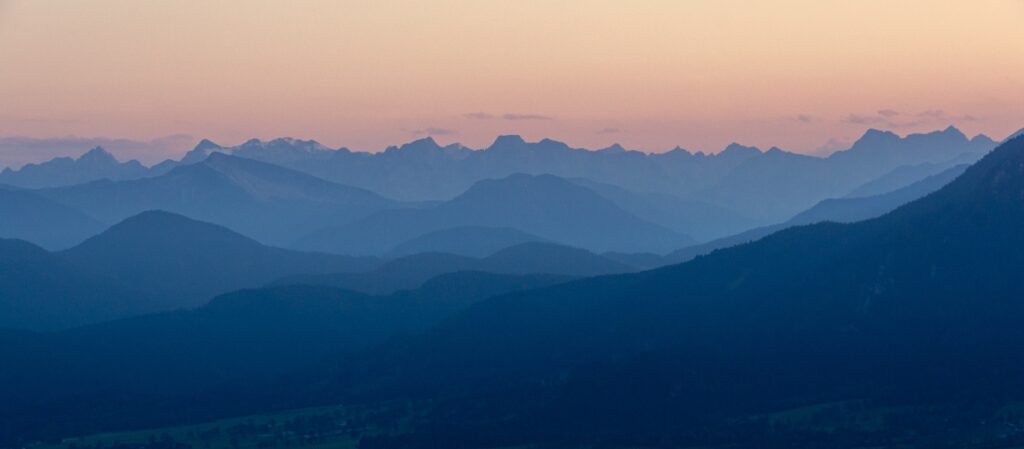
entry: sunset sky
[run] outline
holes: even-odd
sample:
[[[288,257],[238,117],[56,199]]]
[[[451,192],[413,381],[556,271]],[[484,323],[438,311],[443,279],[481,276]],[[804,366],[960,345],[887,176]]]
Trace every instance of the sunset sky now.
[[[635,149],[660,152],[678,145],[694,150],[717,151],[731,141],[808,153],[847,145],[870,126],[903,134],[957,125],[968,134],[985,133],[999,139],[1024,126],[1024,1],[602,1],[208,1],[0,1],[0,136],[55,137],[68,135],[146,140],[181,134],[234,145],[252,137],[290,136],[316,139],[329,146],[376,150],[430,134],[443,143],[458,141],[473,147],[487,146],[498,134],[519,133],[530,139],[549,137],[591,148],[618,142]]]

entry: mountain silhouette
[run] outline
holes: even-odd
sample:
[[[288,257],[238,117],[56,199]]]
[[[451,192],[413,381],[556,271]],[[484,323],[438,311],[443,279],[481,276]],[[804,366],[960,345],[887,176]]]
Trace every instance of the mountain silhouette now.
[[[458,197],[430,208],[384,211],[340,227],[329,228],[309,234],[296,242],[295,247],[347,254],[383,254],[401,243],[430,232],[462,226],[510,227],[550,241],[595,251],[619,250],[624,251],[663,251],[693,240],[668,229],[639,219],[593,191],[558,177],[547,175],[514,175],[502,179],[481,181]]]
[[[754,241],[787,228],[823,222],[849,223],[874,218],[889,212],[904,204],[923,197],[943,187],[965,171],[967,165],[959,165],[925,178],[906,186],[886,193],[870,196],[827,199],[800,213],[783,223],[751,229],[737,234],[684,248],[673,252],[665,256],[662,265],[685,262],[716,250]]]
[[[90,181],[134,179],[169,175],[172,171],[203,163],[212,156],[230,155],[288,168],[336,183],[361,188],[391,198],[408,201],[445,201],[459,195],[481,180],[505,178],[514,174],[551,175],[572,179],[581,178],[635,192],[659,194],[677,198],[677,208],[667,207],[666,197],[649,198],[637,205],[633,214],[704,241],[735,233],[743,221],[754,221],[749,227],[776,223],[824,199],[842,196],[898,167],[939,163],[969,163],[996,145],[984,135],[969,139],[951,126],[945,130],[901,137],[889,132],[870,130],[850,148],[825,158],[798,155],[775,148],[767,151],[734,143],[716,154],[695,153],[679,148],[663,153],[644,153],[613,146],[611,151],[589,151],[549,139],[529,143],[518,136],[499,136],[489,147],[475,151],[458,144],[442,146],[429,137],[374,153],[329,148],[315,141],[286,138],[264,141],[254,139],[230,148],[205,139],[179,161],[165,161],[148,169],[133,161],[121,164],[99,149],[78,160],[58,158],[46,163],[0,174],[0,182],[34,188],[68,186]],[[266,242],[280,245],[297,237],[285,230],[295,228],[307,233],[324,224],[316,214],[287,226],[273,222],[270,232],[231,227]],[[695,219],[691,209],[724,219],[736,212],[742,219],[721,233],[714,219]],[[153,205],[109,218],[84,210],[111,224],[141,210],[156,208],[175,210],[166,205]],[[361,214],[349,212],[333,220],[338,224]],[[206,215],[194,217],[231,226]],[[641,211],[654,212],[649,219]],[[200,185],[209,179],[194,179]],[[686,212],[675,212],[682,205]]]
[[[223,295],[194,310],[160,313],[45,334],[0,332],[0,355],[9,369],[0,370],[0,441],[5,446],[11,434],[30,435],[37,432],[82,431],[133,426],[154,422],[149,413],[158,409],[167,411],[163,418],[214,416],[257,405],[241,390],[299,369],[314,366],[324,358],[353,354],[396,335],[422,330],[489,296],[564,282],[564,277],[539,275],[515,276],[462,271],[433,279],[418,289],[379,297],[325,287],[290,286],[238,291]],[[78,408],[50,408],[47,414],[23,412],[35,404],[61,402],[70,397],[91,398]],[[145,397],[143,409],[129,406],[118,398]]]
[[[281,277],[300,274],[363,271],[374,268],[378,262],[373,259],[299,252],[269,247],[220,226],[193,220],[177,214],[161,211],[148,211],[127,219],[74,247],[59,254],[70,263],[106,274],[146,294],[144,308],[149,312],[202,305],[216,295],[242,288],[256,287]]]
[[[276,281],[274,285],[319,285],[347,289],[372,294],[388,294],[400,290],[416,288],[433,278],[444,274],[467,271],[514,275],[543,274],[570,277],[594,276],[634,271],[635,267],[580,249],[544,242],[527,242],[501,249],[485,257],[480,258],[444,253],[420,253],[388,261],[372,271],[360,273],[309,274],[284,278]]]
[[[10,239],[0,239],[0,328],[39,329],[56,329],[122,317],[128,314],[144,312],[144,308],[139,305],[134,292],[116,280],[79,267],[28,242]]]
[[[75,186],[43,190],[39,193],[61,203],[74,207],[108,223],[114,223],[147,210],[165,210],[221,225],[266,243],[282,244],[316,228],[346,222],[387,207],[394,207],[395,203],[365,190],[339,185],[292,170],[248,159],[213,152],[204,162],[180,166],[161,176],[129,181],[99,181]]]
[[[825,158],[797,155],[776,148],[768,151],[733,143],[716,154],[695,153],[679,148],[663,153],[645,153],[618,148],[614,151],[589,151],[547,138],[531,143],[516,135],[499,136],[489,147],[474,151],[457,144],[442,147],[428,137],[377,153],[354,152],[347,149],[330,150],[317,142],[283,138],[268,142],[253,140],[237,147],[222,147],[211,142],[197,147],[196,157],[204,157],[216,151],[281,165],[339,183],[367,189],[391,198],[409,201],[448,201],[482,180],[503,178],[516,174],[553,175],[569,179],[582,178],[636,192],[666,194],[699,204],[711,204],[755,221],[754,226],[778,222],[827,198],[841,196],[897,167],[950,161],[971,162],[996,146],[992,140],[982,135],[969,139],[952,126],[942,131],[901,137],[889,132],[870,130],[850,148]],[[699,239],[709,239],[739,231],[731,230],[718,235],[710,234]],[[691,216],[677,213],[675,218]]]
[[[160,314],[53,335],[4,333],[3,356],[13,369],[0,371],[2,434],[10,438],[162,424],[318,404],[369,404],[389,412],[378,416],[395,430],[365,439],[373,447],[503,447],[566,442],[623,447],[651,445],[762,447],[766,441],[777,447],[880,446],[909,440],[966,446],[979,437],[977,423],[1001,419],[1000,411],[1024,400],[1024,364],[1012,349],[1024,346],[1022,290],[1017,267],[1024,266],[1024,201],[1024,137],[1006,142],[942,188],[879,217],[854,223],[824,223],[790,228],[758,240],[657,270],[576,280],[470,301],[412,335],[361,339],[382,343],[350,346],[322,328],[336,322],[354,335],[373,330],[375,301],[356,293],[316,286],[289,286],[235,293],[238,302],[213,301],[207,311]],[[304,305],[301,298],[345,296],[344,313],[330,313],[336,301]],[[812,414],[817,425],[775,419],[796,409]],[[231,303],[220,316],[235,322],[195,319]],[[424,298],[443,298],[461,288],[438,287]],[[222,331],[246,336],[241,342],[215,336]],[[850,419],[867,419],[874,424],[838,427]],[[92,331],[103,336],[98,343],[85,336]],[[289,316],[291,306],[306,312]],[[325,364],[320,356],[339,354]]]
[[[348,390],[363,400],[444,394],[446,401],[408,435],[395,440],[432,444],[453,439],[470,428],[489,434],[477,445],[526,444],[568,438],[611,438],[626,446],[650,438],[680,438],[699,443],[716,443],[719,433],[757,442],[763,433],[738,434],[749,415],[856,398],[871,407],[909,407],[926,420],[883,424],[882,431],[945,431],[972,423],[965,401],[984,396],[994,401],[987,414],[1021,399],[1024,364],[1006,351],[1024,345],[1019,323],[1024,316],[1018,269],[1024,262],[1024,244],[1019,229],[1024,220],[1024,137],[1005,143],[940,190],[875,219],[851,224],[827,223],[788,229],[752,243],[713,253],[684,264],[646,272],[589,279],[503,296],[480,302],[421,337],[373,354],[368,363],[337,377],[340,388],[369,387],[374,391]],[[827,432],[805,436],[828,441]],[[934,428],[930,418],[946,423]],[[510,406],[472,407],[486,403]]]
[[[50,250],[64,249],[78,243],[103,230],[105,226],[97,220],[78,210],[68,207],[29,191],[0,187],[0,238],[17,239],[25,240]]]
[[[794,154],[775,149],[765,152],[762,156],[748,159],[720,179],[716,185],[703,191],[700,197],[719,205],[742,212],[764,223],[777,223],[825,199],[844,196],[852,190],[900,166],[951,161],[958,158],[970,163],[996,146],[992,140],[984,136],[969,139],[953,126],[942,131],[901,137],[893,133],[870,129],[848,150],[837,152],[825,159]]]
[[[828,221],[846,223],[864,220],[880,216],[902,205],[923,197],[941,188],[962,174],[968,166],[964,165],[958,165],[904,187],[882,194],[864,197],[852,197],[824,200],[808,210],[796,215],[783,225],[787,227]]]
[[[17,170],[6,168],[0,173],[0,183],[25,188],[40,188],[66,186],[104,179],[113,180],[135,179],[147,176],[150,172],[147,168],[137,161],[120,162],[112,155],[101,147],[95,147],[76,159],[68,157],[59,157],[40,164],[28,164]]]

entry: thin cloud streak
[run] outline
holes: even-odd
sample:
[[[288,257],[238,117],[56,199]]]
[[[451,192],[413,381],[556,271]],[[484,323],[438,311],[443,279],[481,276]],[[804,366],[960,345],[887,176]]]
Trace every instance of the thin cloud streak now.
[[[525,114],[508,113],[501,115],[504,120],[516,121],[533,120],[540,120],[542,121],[553,120],[553,118],[548,116],[536,114]]]

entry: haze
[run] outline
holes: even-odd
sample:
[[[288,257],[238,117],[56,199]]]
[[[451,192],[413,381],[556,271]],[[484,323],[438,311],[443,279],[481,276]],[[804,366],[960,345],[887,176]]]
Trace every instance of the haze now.
[[[529,139],[549,137],[592,148],[618,142],[635,149],[663,151],[678,145],[694,150],[717,151],[732,141],[809,153],[845,147],[868,126],[908,133],[956,125],[969,134],[985,133],[999,139],[1016,130],[1024,119],[1024,31],[1024,3],[1017,1],[955,2],[929,1],[884,2],[586,1],[515,1],[358,2],[324,1],[223,3],[191,1],[0,1],[0,136],[56,137],[70,135],[147,140],[180,133],[235,144],[252,137],[269,138],[286,135],[316,139],[330,146],[372,150],[431,134],[441,143],[457,141],[476,147],[486,146],[499,134],[518,133]]]

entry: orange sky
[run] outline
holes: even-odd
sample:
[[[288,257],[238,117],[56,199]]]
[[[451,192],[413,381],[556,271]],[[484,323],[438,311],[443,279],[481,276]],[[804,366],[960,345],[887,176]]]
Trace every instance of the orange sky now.
[[[0,136],[103,136],[146,140],[180,132],[233,145],[251,137],[291,136],[316,139],[328,145],[374,150],[432,133],[441,142],[460,141],[474,147],[486,146],[497,134],[519,133],[531,140],[549,136],[578,146],[601,147],[617,141],[632,148],[661,152],[678,144],[689,149],[717,151],[730,141],[809,152],[825,145],[845,146],[868,127],[889,128],[901,134],[956,125],[969,134],[984,132],[998,139],[1024,126],[1024,2],[1017,0],[965,1],[618,1],[446,0],[424,1],[125,1],[0,0]]]

